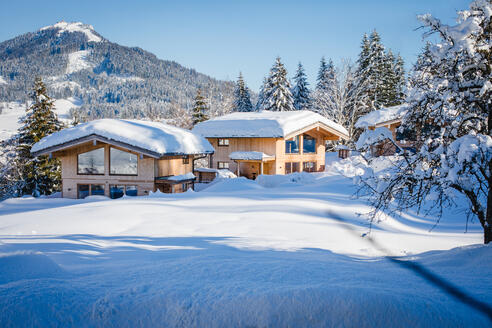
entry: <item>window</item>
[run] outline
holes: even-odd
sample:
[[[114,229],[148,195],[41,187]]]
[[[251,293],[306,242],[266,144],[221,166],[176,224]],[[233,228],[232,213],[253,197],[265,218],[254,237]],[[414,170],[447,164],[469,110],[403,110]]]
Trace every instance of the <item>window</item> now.
[[[303,171],[308,172],[315,172],[316,170],[316,162],[304,162],[303,165]]]
[[[218,146],[229,146],[229,139],[223,139],[219,138],[218,141]]]
[[[229,169],[229,162],[218,162],[218,169]]]
[[[133,185],[129,186],[126,186],[126,195],[129,196],[137,196],[138,193],[137,186]]]
[[[99,148],[94,150],[79,154],[78,155],[77,174],[97,175],[104,175],[105,172],[104,167],[104,148]]]
[[[183,162],[181,163],[185,164],[189,164],[189,156],[185,156],[184,158],[183,156]]]
[[[105,190],[104,185],[98,185],[92,184],[91,186],[91,190],[90,194],[93,195],[97,195],[104,196],[105,194]]]
[[[297,137],[294,137],[285,141],[285,147],[286,145],[285,152],[285,153],[289,154],[290,153],[299,153],[299,136],[295,136]]]
[[[126,151],[119,150],[115,148],[111,147],[110,150],[110,174],[115,175],[138,175],[138,169],[137,165],[138,161],[137,159],[137,155]]]
[[[122,197],[123,195],[132,196],[137,196],[138,192],[137,186],[133,185],[111,185],[110,188],[110,198],[115,199]]]
[[[316,139],[308,135],[303,135],[303,153],[315,153],[316,151]]]
[[[285,174],[289,174],[294,172],[298,172],[299,170],[299,162],[286,162],[285,165]]]
[[[85,198],[90,195],[97,195],[104,196],[105,194],[105,190],[104,185],[100,185],[94,184],[90,185],[86,184],[79,184],[77,188],[77,196],[80,200],[81,199]]]
[[[90,195],[89,194],[90,189],[89,185],[78,185],[77,192],[77,198],[82,199]]]

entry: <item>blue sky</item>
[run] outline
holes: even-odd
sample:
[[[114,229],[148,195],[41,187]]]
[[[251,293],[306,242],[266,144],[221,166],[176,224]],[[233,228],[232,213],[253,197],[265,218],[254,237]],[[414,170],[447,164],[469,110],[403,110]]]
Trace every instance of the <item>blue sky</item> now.
[[[0,4],[0,41],[6,40],[20,34],[33,31],[61,20],[82,22],[93,25],[96,31],[109,40],[128,46],[137,46],[154,53],[160,58],[172,60],[217,78],[235,80],[241,70],[248,84],[255,92],[272,65],[276,56],[280,56],[292,77],[299,60],[305,66],[310,83],[314,83],[321,56],[332,58],[337,63],[343,58],[357,59],[362,34],[376,29],[381,35],[384,44],[404,57],[408,68],[415,59],[423,44],[420,30],[414,31],[420,25],[416,18],[417,14],[428,12],[448,23],[454,22],[457,10],[468,8],[469,0],[415,0],[409,1],[389,0],[299,1],[226,1],[115,1],[111,0],[55,1],[16,1],[2,0]]]

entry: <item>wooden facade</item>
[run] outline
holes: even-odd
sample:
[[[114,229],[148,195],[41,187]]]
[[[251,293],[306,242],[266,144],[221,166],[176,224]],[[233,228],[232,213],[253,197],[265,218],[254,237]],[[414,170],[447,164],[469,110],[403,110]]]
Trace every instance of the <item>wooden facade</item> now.
[[[207,138],[214,148],[216,152],[211,156],[210,165],[211,168],[220,169],[226,168],[240,176],[244,176],[254,180],[259,174],[285,174],[305,171],[312,172],[324,170],[325,164],[325,140],[339,140],[340,136],[324,128],[318,124],[314,124],[290,134],[283,138],[269,138],[237,137]],[[269,156],[262,160],[234,160],[230,159],[230,154],[234,152],[261,152]],[[286,142],[291,139],[299,136],[299,151],[295,153],[286,153]],[[315,151],[311,152],[307,152],[303,151],[304,145],[304,136],[315,139]],[[219,141],[227,138],[227,142]]]
[[[94,140],[74,145],[51,153],[52,156],[60,159],[62,170],[62,197],[69,198],[81,198],[79,194],[80,186],[89,186],[88,194],[93,194],[93,189],[97,189],[99,194],[109,197],[111,196],[110,191],[117,186],[126,190],[132,190],[137,196],[147,195],[152,191],[159,190],[163,192],[185,192],[189,187],[193,187],[193,179],[188,179],[185,181],[173,181],[159,180],[159,177],[179,176],[184,175],[193,171],[193,155],[183,156],[165,156],[160,158],[156,158],[119,146]],[[130,175],[110,173],[110,149],[113,148],[136,155],[137,157],[137,174]],[[104,174],[81,174],[78,170],[78,155],[94,150],[104,148]]]

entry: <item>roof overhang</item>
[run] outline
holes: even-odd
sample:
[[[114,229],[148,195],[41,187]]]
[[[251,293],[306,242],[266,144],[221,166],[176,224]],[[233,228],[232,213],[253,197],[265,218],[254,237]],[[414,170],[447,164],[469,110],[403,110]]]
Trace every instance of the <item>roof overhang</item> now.
[[[386,121],[380,122],[374,125],[374,128],[384,127],[389,125],[396,124],[401,124],[402,120],[399,118],[395,119]]]
[[[338,136],[340,138],[345,140],[349,140],[349,136],[348,135],[333,128],[321,122],[318,122],[311,125],[305,127],[296,131],[289,133],[283,138],[288,139],[294,137],[298,135],[309,131],[315,129],[319,132],[325,132],[325,134],[329,134]]]
[[[186,153],[163,153],[163,154],[151,151],[150,150],[135,146],[122,142],[114,140],[95,134],[90,135],[86,136],[76,139],[57,145],[40,150],[32,153],[33,156],[37,156],[50,154],[55,152],[60,151],[80,145],[92,141],[100,142],[112,145],[130,150],[153,158],[158,159],[164,156],[174,156],[191,155],[212,154],[214,151],[208,152],[196,153],[192,154]]]

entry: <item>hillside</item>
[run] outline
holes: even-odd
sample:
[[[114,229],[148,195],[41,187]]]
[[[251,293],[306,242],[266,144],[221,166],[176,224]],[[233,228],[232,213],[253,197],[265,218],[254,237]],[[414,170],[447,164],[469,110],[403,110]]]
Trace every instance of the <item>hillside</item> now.
[[[233,82],[220,81],[180,65],[176,62],[158,59],[155,55],[139,48],[122,46],[106,39],[94,30],[92,26],[79,23],[60,22],[31,33],[27,33],[0,43],[0,111],[26,101],[35,77],[40,75],[44,79],[53,98],[70,101],[69,108],[75,108],[83,119],[92,119],[106,117],[140,118],[144,117],[155,118],[169,117],[178,109],[189,109],[198,88],[202,89],[207,97],[213,114],[228,110],[233,88]]]

